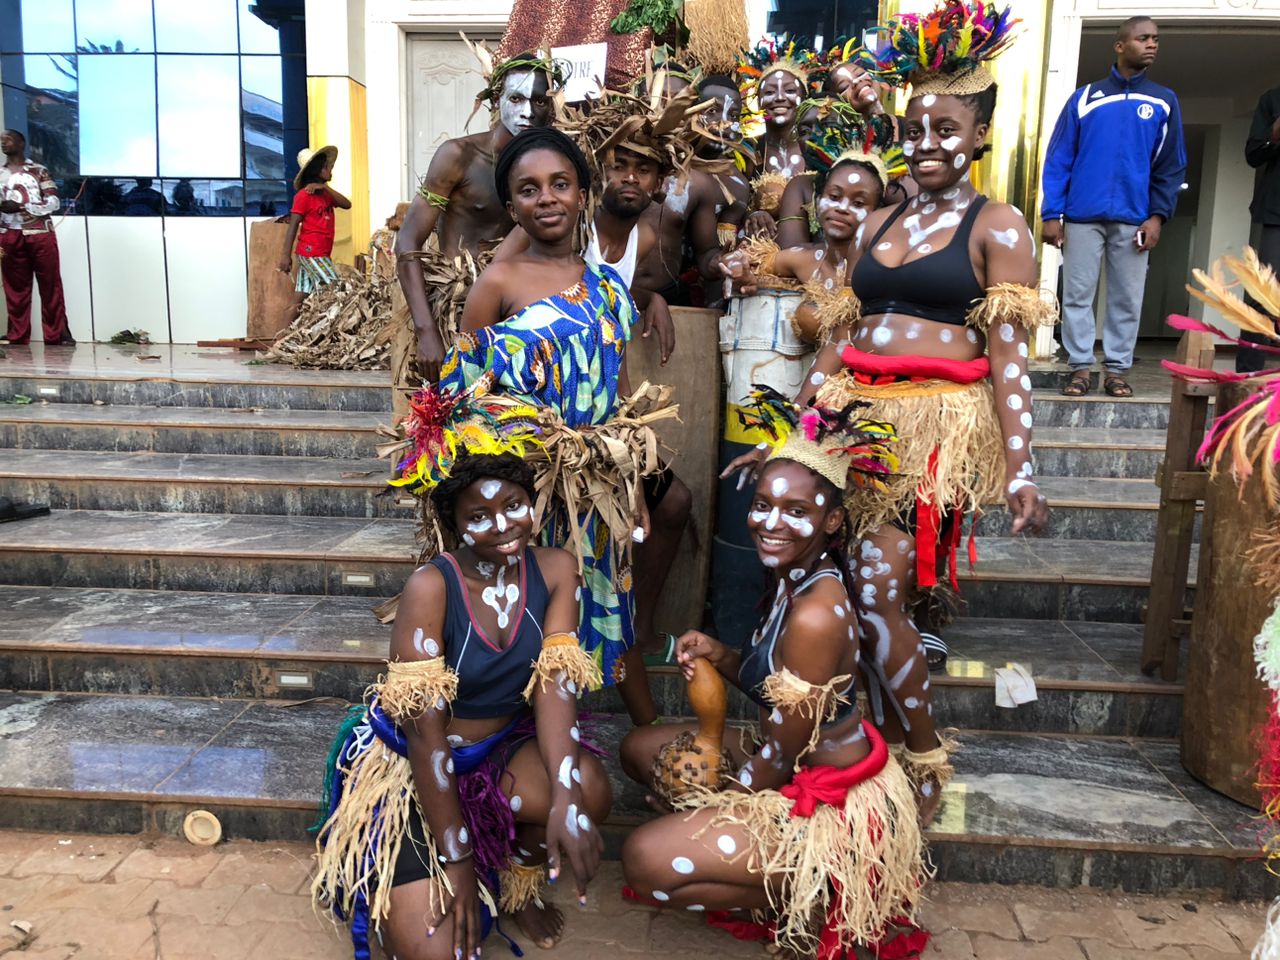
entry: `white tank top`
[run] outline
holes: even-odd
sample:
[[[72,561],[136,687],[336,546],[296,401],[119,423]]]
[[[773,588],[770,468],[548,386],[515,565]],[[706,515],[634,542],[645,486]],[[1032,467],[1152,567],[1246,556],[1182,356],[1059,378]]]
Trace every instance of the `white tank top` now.
[[[630,288],[634,280],[637,262],[639,231],[638,223],[630,232],[626,248],[621,259],[616,262],[609,262],[603,257],[599,242],[597,231],[593,228],[591,232],[591,239],[586,259],[597,266],[601,265],[610,267],[618,273],[626,284]]]

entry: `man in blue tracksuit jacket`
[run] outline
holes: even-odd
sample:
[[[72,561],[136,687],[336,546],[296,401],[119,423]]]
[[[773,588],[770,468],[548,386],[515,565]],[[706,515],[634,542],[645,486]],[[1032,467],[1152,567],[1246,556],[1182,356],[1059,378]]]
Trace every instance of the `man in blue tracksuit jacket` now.
[[[1094,299],[1102,260],[1106,261],[1107,283],[1103,338],[1106,393],[1119,397],[1133,396],[1123,375],[1131,367],[1140,318],[1149,251],[1158,244],[1162,224],[1172,216],[1187,166],[1179,104],[1174,92],[1146,78],[1158,50],[1158,26],[1148,17],[1133,17],[1120,26],[1114,46],[1117,59],[1108,78],[1075,90],[1059,117],[1048,147],[1043,176],[1042,211],[1044,241],[1064,249],[1064,292],[1062,306],[1062,339],[1072,371],[1061,392],[1072,397],[1089,392],[1095,337]]]

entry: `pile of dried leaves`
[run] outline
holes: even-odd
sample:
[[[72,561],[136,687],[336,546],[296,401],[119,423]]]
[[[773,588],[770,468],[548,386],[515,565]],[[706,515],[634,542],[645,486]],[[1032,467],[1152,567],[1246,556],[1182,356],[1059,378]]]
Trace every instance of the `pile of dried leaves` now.
[[[391,290],[396,281],[394,269],[387,269],[386,264],[395,262],[391,250],[392,236],[389,231],[379,230],[371,243],[370,268],[366,274],[346,273],[337,281],[320,288],[306,298],[296,319],[262,358],[267,362],[276,362],[309,369],[358,370],[388,369],[390,348],[393,337]]]

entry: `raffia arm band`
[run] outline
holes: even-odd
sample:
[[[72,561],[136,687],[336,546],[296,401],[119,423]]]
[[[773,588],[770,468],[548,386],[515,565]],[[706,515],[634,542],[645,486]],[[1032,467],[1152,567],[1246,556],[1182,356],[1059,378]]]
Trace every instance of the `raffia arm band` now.
[[[716,230],[718,242],[722,249],[730,249],[735,245],[737,240],[738,226],[732,223],[717,223]]]
[[[969,311],[965,320],[971,327],[986,332],[1005,323],[1031,331],[1042,326],[1050,326],[1057,320],[1058,306],[1055,296],[1039,288],[1013,283],[1001,283],[988,288],[986,296]]]
[[[498,872],[500,896],[498,902],[499,909],[504,913],[514,914],[532,902],[539,907],[543,906],[540,896],[545,874],[544,865],[524,865],[513,861],[509,867]]]
[[[424,180],[420,185],[417,193],[431,206],[442,209],[446,208],[449,204],[449,198],[435,193],[428,189]]]
[[[935,784],[938,791],[944,789],[954,775],[954,769],[949,757],[958,749],[958,742],[954,737],[940,731],[938,735],[940,742],[939,746],[927,752],[917,753],[906,749],[905,745],[896,745],[892,750],[893,755],[903,769],[915,790],[920,792],[923,785],[929,783]]]
[[[388,662],[388,672],[373,689],[385,714],[396,722],[415,720],[429,709],[445,710],[457,695],[458,677],[441,656],[426,660],[394,661]]]
[[[814,750],[820,738],[822,724],[834,719],[839,706],[849,702],[847,697],[837,691],[848,686],[852,675],[840,675],[821,685],[811,683],[801,678],[784,666],[766,678],[763,684],[763,699],[780,710],[812,720],[813,728],[806,748],[797,754],[795,767],[798,771],[800,758]]]
[[[602,686],[602,676],[600,667],[580,646],[576,637],[569,633],[553,633],[544,638],[539,658],[533,663],[533,673],[524,691],[525,700],[531,702],[535,692],[545,688],[546,684],[558,682],[561,673],[571,693],[581,692]]]

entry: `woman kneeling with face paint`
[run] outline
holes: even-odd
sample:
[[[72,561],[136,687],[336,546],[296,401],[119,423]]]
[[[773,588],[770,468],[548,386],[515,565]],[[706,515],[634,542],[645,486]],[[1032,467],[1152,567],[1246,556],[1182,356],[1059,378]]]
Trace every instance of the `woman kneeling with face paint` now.
[[[575,557],[559,548],[532,547],[534,471],[512,452],[479,456],[468,449],[521,450],[521,440],[490,431],[500,411],[462,422],[446,414],[423,475],[439,519],[461,545],[436,557],[410,577],[398,606],[386,675],[368,690],[368,706],[343,726],[331,760],[328,816],[319,832],[319,874],[312,888],[317,900],[351,922],[357,958],[369,956],[368,935],[372,931],[389,957],[412,960],[473,958],[498,911],[513,915],[524,933],[542,948],[558,942],[564,918],[537,896],[545,873],[553,882],[568,861],[582,903],[603,846],[597,826],[608,813],[612,795],[606,774],[577,722],[578,692],[599,682],[599,668],[577,645],[580,587]]]
[[[776,415],[789,405],[757,393],[760,426],[781,440],[759,472],[748,520],[758,554],[771,579],[772,605],[753,636],[739,651],[694,630],[680,637],[678,658],[690,678],[704,660],[760,706],[758,736],[741,729],[724,742],[734,773],[722,791],[692,790],[675,801],[680,811],[641,826],[628,837],[622,853],[624,873],[636,897],[662,906],[695,911],[764,910],[773,919],[757,930],[797,956],[842,957],[858,946],[878,946],[902,933],[926,873],[911,786],[876,730],[862,718],[856,703],[859,646],[844,549],[849,540],[843,494],[849,474],[874,478],[893,470],[892,427],[874,422],[849,422],[846,414],[810,409],[793,430]],[[622,743],[625,772],[662,796],[664,779],[653,763],[672,739],[692,731],[684,724],[633,730]],[[920,932],[910,930],[916,948],[923,946]]]

